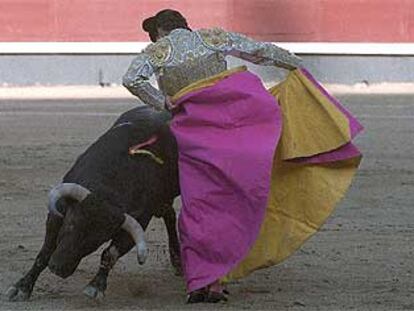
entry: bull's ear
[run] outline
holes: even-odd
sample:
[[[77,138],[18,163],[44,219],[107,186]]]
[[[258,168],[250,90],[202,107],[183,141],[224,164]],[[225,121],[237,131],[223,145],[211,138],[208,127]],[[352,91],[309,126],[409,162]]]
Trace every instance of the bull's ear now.
[[[64,216],[56,209],[56,204],[60,199],[65,198],[71,198],[79,202],[83,201],[90,193],[88,189],[78,184],[74,183],[61,183],[56,186],[49,192],[48,199],[48,206],[49,212],[57,216],[62,217]]]
[[[78,203],[75,200],[67,198],[62,198],[56,202],[56,209],[60,214],[61,216],[59,217],[59,215],[55,215],[54,213],[49,213],[50,215],[54,215],[58,217],[60,218],[64,217],[68,208],[73,204]]]

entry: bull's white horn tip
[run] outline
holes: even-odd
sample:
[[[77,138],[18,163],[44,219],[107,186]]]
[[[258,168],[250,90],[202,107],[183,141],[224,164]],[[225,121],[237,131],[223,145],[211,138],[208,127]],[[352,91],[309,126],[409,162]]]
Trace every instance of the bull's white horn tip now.
[[[139,264],[142,265],[144,264],[148,256],[148,249],[146,244],[145,242],[143,243],[139,243],[139,245],[137,247],[137,255]]]

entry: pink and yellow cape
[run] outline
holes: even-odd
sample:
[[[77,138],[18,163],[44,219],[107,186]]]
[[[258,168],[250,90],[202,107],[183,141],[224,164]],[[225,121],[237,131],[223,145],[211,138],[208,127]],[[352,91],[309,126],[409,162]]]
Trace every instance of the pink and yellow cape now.
[[[362,129],[361,124],[304,69],[298,69],[291,72],[285,80],[268,90],[264,88],[259,78],[244,68],[237,68],[195,83],[187,87],[174,96],[173,101],[177,110],[170,127],[177,140],[179,151],[179,170],[183,204],[179,219],[179,231],[184,272],[189,292],[205,286],[219,279],[226,281],[243,277],[258,269],[275,265],[288,257],[319,229],[347,190],[360,162],[361,154],[351,141]]]

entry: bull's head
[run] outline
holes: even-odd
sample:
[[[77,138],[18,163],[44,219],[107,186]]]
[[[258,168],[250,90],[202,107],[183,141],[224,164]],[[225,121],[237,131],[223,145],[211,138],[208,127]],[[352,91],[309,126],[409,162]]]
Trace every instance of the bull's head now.
[[[135,242],[137,248],[139,264],[143,264],[146,258],[147,252],[146,244],[144,238],[144,231],[142,227],[134,218],[127,214],[122,213],[118,208],[111,206],[106,202],[98,198],[87,189],[77,184],[69,183],[63,183],[51,190],[49,194],[49,211],[53,217],[62,218],[61,225],[56,241],[56,247],[49,261],[49,269],[55,274],[64,278],[68,277],[73,273],[79,264],[82,258],[99,248],[103,243],[107,241],[120,229],[127,231]],[[65,199],[67,203],[65,206],[65,211],[58,211],[56,205],[59,199]]]

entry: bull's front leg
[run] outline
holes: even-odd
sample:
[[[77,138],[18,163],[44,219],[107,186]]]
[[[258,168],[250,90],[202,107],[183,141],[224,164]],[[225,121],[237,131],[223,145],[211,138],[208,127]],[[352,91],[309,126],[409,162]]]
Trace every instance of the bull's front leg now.
[[[170,260],[173,267],[176,275],[182,275],[182,269],[180,251],[180,246],[177,233],[176,224],[176,214],[171,204],[166,205],[163,211],[162,217],[166,226],[168,234]]]
[[[62,220],[55,216],[51,216],[49,213],[46,223],[46,233],[44,242],[40,251],[37,256],[33,265],[27,274],[16,283],[8,289],[6,295],[10,301],[21,301],[28,300],[30,297],[34,286],[38,278],[41,273],[47,266],[50,258],[53,252],[56,247],[56,241],[60,228],[62,224]]]
[[[112,241],[109,247],[104,250],[101,256],[101,260],[99,269],[96,275],[93,279],[85,288],[83,292],[88,297],[95,299],[102,299],[106,290],[107,286],[107,280],[109,273],[112,269],[118,259],[130,251],[135,245],[135,243],[127,232],[122,231],[116,235]]]

